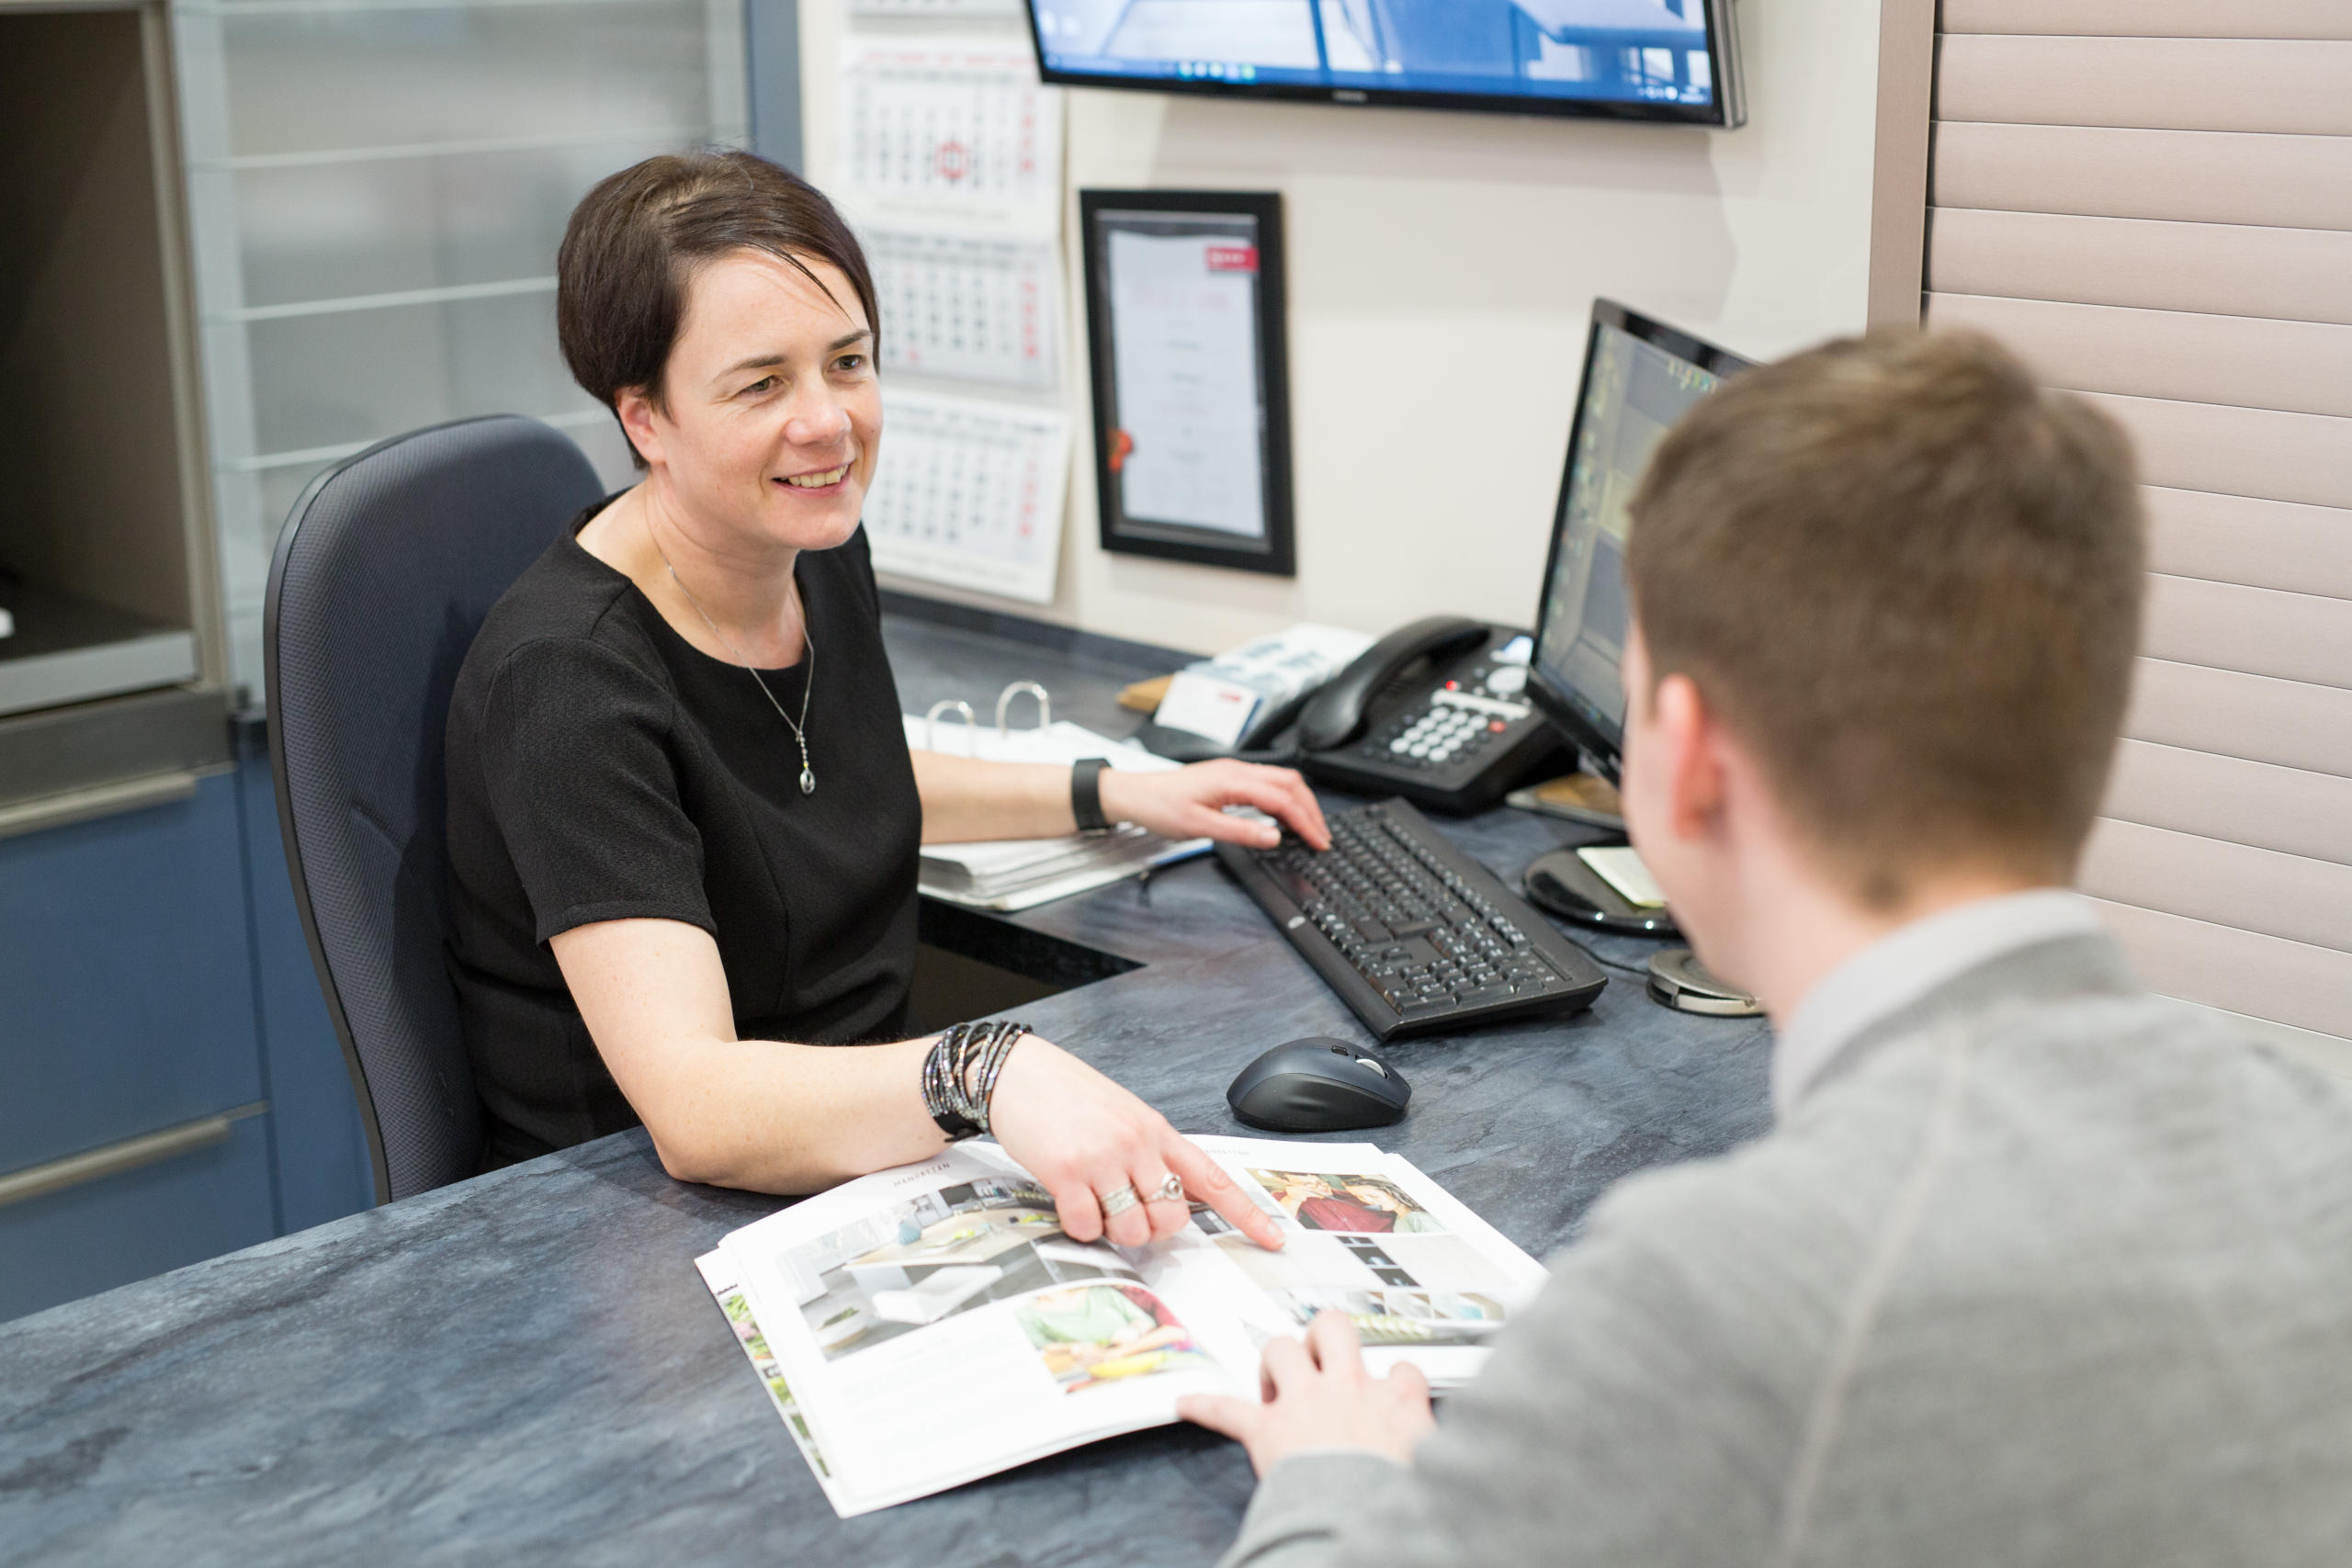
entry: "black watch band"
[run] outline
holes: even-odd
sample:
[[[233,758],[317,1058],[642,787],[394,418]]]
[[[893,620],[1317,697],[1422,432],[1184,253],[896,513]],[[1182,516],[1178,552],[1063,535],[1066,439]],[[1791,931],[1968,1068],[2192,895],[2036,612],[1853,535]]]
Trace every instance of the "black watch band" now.
[[[1100,775],[1110,765],[1105,759],[1092,758],[1080,761],[1073,765],[1071,774],[1071,802],[1077,827],[1082,832],[1095,833],[1108,830],[1113,826],[1103,814],[1100,793]]]

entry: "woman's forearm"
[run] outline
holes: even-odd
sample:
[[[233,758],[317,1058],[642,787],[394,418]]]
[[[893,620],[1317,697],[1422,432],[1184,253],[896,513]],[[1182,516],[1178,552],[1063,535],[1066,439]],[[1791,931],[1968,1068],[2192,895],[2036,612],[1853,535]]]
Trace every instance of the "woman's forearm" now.
[[[589,924],[555,935],[549,946],[613,1078],[650,1133],[665,1168],[682,1179],[780,1193],[802,1193],[935,1152],[944,1139],[922,1104],[921,1068],[929,1043],[915,1041],[867,1047],[817,1046],[735,1039],[725,974],[714,939],[696,926],[664,919],[631,919]]]
[[[648,1128],[666,1170],[684,1180],[793,1194],[937,1154],[945,1138],[923,1105],[922,1073],[933,1040],[865,1046],[814,1046],[734,1039],[726,977],[714,938],[695,924],[645,917],[593,923],[558,933],[548,943],[594,1041],[622,1092]],[[1108,1231],[1121,1246],[1137,1246],[1186,1224],[1184,1204],[1154,1199],[1105,1217],[1097,1198],[1121,1189],[1155,1194],[1170,1175],[1262,1246],[1279,1247],[1280,1232],[1224,1171],[1141,1101],[1051,1043],[1028,1035],[1014,1047],[989,1089],[987,1121],[1005,1149],[1052,1193],[1066,1233],[1082,1243]]]
[[[989,761],[936,752],[916,751],[912,756],[922,808],[922,840],[926,844],[1049,837],[1071,833],[1077,828],[1070,797],[1071,770],[1064,766]]]
[[[858,1175],[926,1157],[941,1149],[944,1138],[922,1104],[920,1076],[929,1039],[854,1048],[702,1038],[673,1041],[629,1095],[650,1130],[665,1169],[680,1179],[765,1192],[797,1194],[817,1191]]]

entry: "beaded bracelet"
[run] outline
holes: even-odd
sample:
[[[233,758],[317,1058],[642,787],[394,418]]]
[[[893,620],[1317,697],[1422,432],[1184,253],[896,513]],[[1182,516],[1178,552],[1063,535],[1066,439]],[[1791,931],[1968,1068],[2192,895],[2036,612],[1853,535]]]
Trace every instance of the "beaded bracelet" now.
[[[926,1057],[922,1077],[922,1096],[927,1111],[952,1142],[978,1135],[982,1130],[978,1122],[964,1115],[950,1089],[956,1058],[973,1030],[970,1024],[957,1024],[942,1034]]]
[[[1014,1044],[1030,1031],[1026,1025],[1011,1022],[990,1022],[978,1024],[960,1023],[943,1032],[925,1059],[921,1079],[924,1107],[950,1141],[957,1141],[990,1132],[989,1110],[996,1084]]]
[[[978,1129],[967,1127],[945,1107],[940,1089],[938,1065],[938,1046],[934,1044],[933,1051],[925,1058],[922,1077],[922,1095],[926,1111],[947,1137],[952,1141],[976,1134]]]
[[[1013,1047],[1023,1036],[1030,1032],[1027,1026],[1020,1023],[1008,1023],[1001,1026],[979,1066],[977,1102],[982,1111],[984,1123],[988,1122],[998,1080]]]

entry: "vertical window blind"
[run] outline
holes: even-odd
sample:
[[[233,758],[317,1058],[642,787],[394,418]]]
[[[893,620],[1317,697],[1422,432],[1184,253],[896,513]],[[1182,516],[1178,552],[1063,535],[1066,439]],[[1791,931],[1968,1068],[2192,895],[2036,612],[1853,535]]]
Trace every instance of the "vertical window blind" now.
[[[2049,383],[2085,394],[2131,430],[2140,453],[2153,536],[2145,643],[2114,781],[2080,877],[2154,989],[2240,1017],[2352,1074],[2352,0],[1942,0],[1930,163],[1926,311],[1931,325],[1984,329],[2023,354]]]

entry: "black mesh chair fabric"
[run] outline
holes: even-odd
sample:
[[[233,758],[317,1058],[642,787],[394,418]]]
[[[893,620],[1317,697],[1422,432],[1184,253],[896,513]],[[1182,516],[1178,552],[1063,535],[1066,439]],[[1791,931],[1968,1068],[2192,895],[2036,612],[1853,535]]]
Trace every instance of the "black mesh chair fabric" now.
[[[442,953],[446,891],[444,726],[454,679],[483,618],[503,592],[603,490],[591,466],[569,438],[533,420],[506,415],[435,426],[390,440],[343,462],[313,481],[292,509],[277,544],[266,603],[265,651],[279,817],[298,905],[319,977],[345,1053],[373,1153],[379,1202],[400,1199],[475,1174],[482,1150],[482,1121]]]

